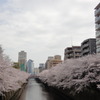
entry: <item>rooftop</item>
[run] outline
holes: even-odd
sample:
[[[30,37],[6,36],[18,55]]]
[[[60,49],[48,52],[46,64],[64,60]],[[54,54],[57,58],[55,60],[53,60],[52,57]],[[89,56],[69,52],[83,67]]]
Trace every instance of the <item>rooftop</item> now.
[[[96,9],[100,8],[100,3],[94,8]]]

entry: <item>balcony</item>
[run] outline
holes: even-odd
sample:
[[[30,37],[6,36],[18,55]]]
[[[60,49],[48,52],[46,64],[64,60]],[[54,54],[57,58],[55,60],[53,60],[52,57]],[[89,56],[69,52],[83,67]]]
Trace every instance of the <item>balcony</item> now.
[[[97,53],[100,53],[100,48],[97,48]]]
[[[96,42],[96,45],[100,45],[100,40]]]
[[[100,8],[97,10],[95,10],[95,16],[100,15]]]
[[[100,22],[100,16],[95,18],[95,22],[98,23]]]
[[[100,37],[100,31],[97,31],[96,34],[96,38]]]
[[[82,52],[85,53],[89,53],[90,50],[88,49],[90,48],[86,49]]]
[[[68,50],[67,53],[72,53],[74,51],[72,50]]]
[[[82,46],[81,48],[83,49],[89,47],[89,43],[87,43],[83,45]]]
[[[96,28],[97,31],[100,30],[100,24],[96,24],[95,28]]]

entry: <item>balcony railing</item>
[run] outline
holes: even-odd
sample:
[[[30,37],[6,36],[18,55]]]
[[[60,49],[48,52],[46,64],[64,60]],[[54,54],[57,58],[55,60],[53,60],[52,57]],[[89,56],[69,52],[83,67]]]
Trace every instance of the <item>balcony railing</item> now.
[[[100,48],[97,48],[97,53],[100,53]]]
[[[100,40],[98,41],[96,41],[96,45],[100,45]]]
[[[86,53],[90,51],[91,50],[87,49],[82,52],[85,53]]]
[[[100,37],[100,31],[97,31],[96,34],[96,38]]]
[[[100,12],[100,7],[99,9],[95,11],[95,15],[98,15]]]
[[[100,28],[100,24],[96,24],[95,28],[96,26],[96,30],[99,30]]]
[[[88,47],[89,46],[88,42],[87,44],[82,45],[82,49]]]
[[[100,22],[100,16],[98,17],[96,17],[95,20],[96,23]]]

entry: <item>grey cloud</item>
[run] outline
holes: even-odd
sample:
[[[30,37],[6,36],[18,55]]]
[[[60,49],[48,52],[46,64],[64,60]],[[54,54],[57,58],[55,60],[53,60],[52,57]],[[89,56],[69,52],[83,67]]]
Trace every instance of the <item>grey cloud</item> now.
[[[11,55],[12,59],[17,59],[17,54],[16,57],[11,54],[16,54],[13,52],[17,52],[16,53],[22,49],[23,49],[27,51],[30,58],[34,58],[34,60],[39,60],[35,63],[38,63],[42,61],[44,61],[47,56],[52,55],[56,53],[63,54],[63,49],[68,46],[71,46],[71,41],[73,41],[73,45],[80,45],[80,44],[83,40],[87,38],[94,37],[95,32],[94,29],[94,6],[100,1],[96,0],[95,1],[95,2],[91,0],[7,0],[9,1],[2,6],[0,6],[0,32],[0,36],[1,44],[3,44],[6,49],[8,54]],[[39,58],[42,57],[44,58]]]

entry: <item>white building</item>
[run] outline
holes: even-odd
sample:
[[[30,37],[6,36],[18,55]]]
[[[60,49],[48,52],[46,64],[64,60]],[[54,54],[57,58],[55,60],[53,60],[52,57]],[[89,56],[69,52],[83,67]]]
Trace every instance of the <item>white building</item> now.
[[[95,8],[95,24],[96,36],[96,52],[99,53],[100,53],[100,2]]]

